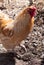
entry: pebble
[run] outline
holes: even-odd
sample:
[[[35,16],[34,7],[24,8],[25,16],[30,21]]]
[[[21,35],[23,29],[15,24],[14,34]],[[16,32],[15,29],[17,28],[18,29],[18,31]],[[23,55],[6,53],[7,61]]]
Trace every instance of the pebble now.
[[[41,58],[44,58],[44,54],[43,55],[42,53]]]
[[[42,43],[44,46],[44,40],[43,38]]]

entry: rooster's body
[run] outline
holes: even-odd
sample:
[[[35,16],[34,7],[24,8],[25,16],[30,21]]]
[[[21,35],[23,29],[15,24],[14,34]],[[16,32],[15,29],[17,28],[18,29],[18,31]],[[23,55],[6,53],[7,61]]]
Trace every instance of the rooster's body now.
[[[26,36],[30,33],[31,30],[32,30],[34,24],[34,14],[35,12],[34,11],[35,11],[35,8],[33,9],[33,7],[32,8],[28,7],[21,11],[20,14],[17,15],[15,18],[15,20],[13,20],[9,18],[7,19],[2,17],[2,18],[0,18],[0,28],[2,32],[5,36],[6,37],[5,40],[2,41],[5,48],[7,49],[12,49],[13,48],[21,43],[20,42],[26,38]],[[30,12],[30,11],[32,11]],[[32,10],[31,10],[32,9]],[[7,38],[7,39],[6,38]]]

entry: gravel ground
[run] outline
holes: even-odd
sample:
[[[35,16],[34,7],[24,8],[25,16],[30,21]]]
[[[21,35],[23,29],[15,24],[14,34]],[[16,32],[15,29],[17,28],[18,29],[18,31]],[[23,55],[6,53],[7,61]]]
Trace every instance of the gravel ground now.
[[[11,56],[10,56],[6,54],[8,53],[4,54],[1,53],[6,52],[6,49],[4,48],[2,44],[1,37],[3,38],[3,37],[0,33],[0,65],[44,65],[44,1],[42,0],[0,0],[0,10],[1,10],[5,13],[9,15],[9,17],[14,19],[17,14],[25,7],[31,5],[33,5],[37,7],[37,15],[35,17],[35,24],[33,30],[26,38],[26,39],[21,42],[21,45],[17,46],[16,47],[14,50],[18,55],[18,57],[12,57],[15,55],[11,54]],[[25,47],[25,51],[24,49]],[[30,2],[31,2],[31,3],[30,4]],[[23,47],[24,47],[24,48],[23,49]]]

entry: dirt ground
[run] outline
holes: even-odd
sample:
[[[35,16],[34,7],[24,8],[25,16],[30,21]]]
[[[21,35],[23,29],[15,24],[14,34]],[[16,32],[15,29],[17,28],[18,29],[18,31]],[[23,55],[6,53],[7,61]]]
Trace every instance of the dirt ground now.
[[[37,15],[35,17],[35,24],[33,30],[26,38],[26,39],[21,42],[21,45],[15,47],[14,49],[14,53],[5,53],[5,54],[3,53],[7,51],[6,50],[3,46],[2,44],[2,40],[1,39],[4,38],[0,33],[0,64],[1,65],[44,65],[44,0],[0,0],[0,10],[1,10],[5,13],[9,15],[10,18],[14,19],[17,14],[25,7],[31,5],[33,5],[37,7]],[[17,54],[17,55],[16,57],[15,51]],[[23,49],[25,48],[25,50]],[[15,57],[14,56],[15,53]],[[24,48],[23,47],[24,45]]]

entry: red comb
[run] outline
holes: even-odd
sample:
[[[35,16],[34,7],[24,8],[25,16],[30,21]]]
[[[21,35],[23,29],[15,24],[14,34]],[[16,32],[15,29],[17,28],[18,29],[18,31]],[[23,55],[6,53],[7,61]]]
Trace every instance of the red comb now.
[[[32,18],[35,14],[36,12],[36,7],[32,6],[31,5],[28,9],[28,11]]]

